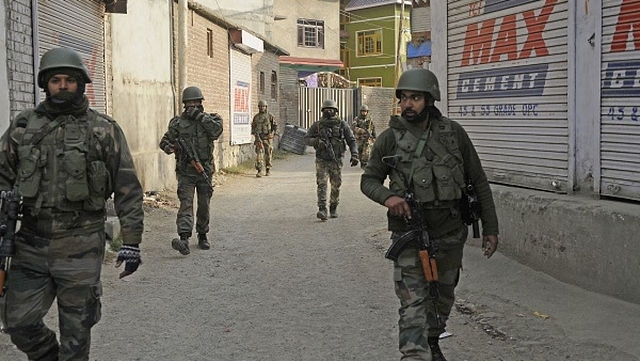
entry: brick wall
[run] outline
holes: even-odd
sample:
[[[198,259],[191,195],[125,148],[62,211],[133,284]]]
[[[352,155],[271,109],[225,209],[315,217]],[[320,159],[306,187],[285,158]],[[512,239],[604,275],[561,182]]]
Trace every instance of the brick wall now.
[[[395,97],[395,88],[371,87],[361,87],[361,95],[360,104],[365,104],[370,108],[369,113],[375,125],[378,136],[384,129],[388,128],[388,122],[390,117],[393,113],[395,105],[397,104],[397,100]]]
[[[287,67],[280,67],[280,93],[279,97],[280,117],[279,121],[285,124],[299,125],[299,115],[298,111],[299,101],[299,83],[297,77],[297,71]],[[281,131],[285,131],[283,127]]]
[[[33,107],[35,102],[34,86],[33,46],[31,12],[31,0],[13,0],[7,3],[11,5],[7,8],[8,16],[7,41],[7,62],[9,90],[11,117],[13,117],[23,110]]]
[[[278,56],[270,51],[266,50],[262,53],[257,53],[252,55],[252,68],[253,72],[252,79],[252,103],[251,110],[253,115],[259,111],[257,105],[259,100],[264,100],[268,102],[268,110],[275,118],[278,123],[279,132],[284,131],[284,121],[280,115],[281,91],[279,84],[280,80]],[[264,91],[259,90],[259,75],[261,71],[264,75]],[[272,73],[276,72],[276,84],[275,93],[272,89]]]

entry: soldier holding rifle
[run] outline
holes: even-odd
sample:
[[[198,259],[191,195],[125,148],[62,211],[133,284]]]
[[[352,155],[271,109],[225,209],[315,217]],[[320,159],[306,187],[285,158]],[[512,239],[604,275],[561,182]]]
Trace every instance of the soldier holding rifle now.
[[[368,164],[361,178],[361,190],[366,196],[388,208],[388,225],[393,243],[390,250],[399,251],[390,258],[394,260],[394,277],[396,293],[400,301],[399,348],[404,360],[423,360],[446,361],[439,345],[439,335],[443,332],[454,301],[454,293],[462,264],[463,248],[468,232],[461,216],[461,200],[467,201],[465,179],[472,183],[482,210],[482,244],[484,255],[489,258],[496,251],[498,244],[498,222],[490,187],[475,149],[465,130],[456,122],[444,117],[433,104],[441,99],[437,77],[427,69],[412,69],[403,73],[399,80],[396,93],[402,111],[401,116],[391,116],[388,129],[379,135],[372,149]],[[383,185],[388,176],[389,188]],[[408,236],[416,241],[407,243]],[[396,247],[400,241],[405,247]]]
[[[205,251],[211,248],[206,235],[209,231],[210,202],[213,192],[213,188],[210,181],[214,171],[213,153],[214,147],[213,141],[217,140],[223,132],[222,118],[216,113],[205,113],[202,103],[204,99],[202,92],[198,87],[192,86],[184,89],[182,96],[184,111],[170,121],[168,130],[161,139],[159,146],[166,154],[175,154],[176,162],[176,173],[178,180],[178,196],[180,203],[176,222],[179,238],[172,239],[171,246],[182,255],[190,254],[189,239],[192,235],[194,224],[194,194],[196,190],[198,199],[195,228],[198,235],[198,246]]]

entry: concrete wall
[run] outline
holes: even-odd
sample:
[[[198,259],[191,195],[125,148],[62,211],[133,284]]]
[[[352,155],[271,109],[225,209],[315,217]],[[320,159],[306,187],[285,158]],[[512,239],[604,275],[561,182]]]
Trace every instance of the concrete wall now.
[[[174,116],[174,95],[172,87],[171,10],[169,1],[144,0],[128,1],[128,14],[114,14],[110,16],[111,59],[112,89],[113,116],[125,132],[134,160],[138,174],[145,190],[159,190],[175,184],[174,163],[172,157],[167,156],[158,148],[158,144],[167,127],[168,121]]]
[[[303,1],[277,0],[274,3],[274,14],[286,15],[286,19],[274,22],[273,27],[273,42],[288,52],[293,57],[298,57],[333,60],[340,59],[339,14],[340,5],[338,0],[307,0]],[[323,20],[325,28],[324,49],[298,47],[297,42],[297,22],[298,18],[318,20]]]
[[[574,86],[570,87],[575,103],[569,105],[574,108],[576,119],[580,119],[580,126],[573,129],[575,138],[576,176],[577,186],[571,196],[498,185],[492,185],[500,222],[501,241],[499,251],[535,269],[546,273],[558,279],[589,290],[613,296],[631,302],[640,303],[640,263],[637,258],[640,253],[640,204],[631,202],[600,199],[596,192],[597,186],[593,173],[598,161],[598,144],[593,142],[593,135],[599,131],[599,101],[600,80],[599,56],[594,54],[594,48],[586,40],[599,31],[599,17],[600,1],[592,1],[588,7],[570,5],[576,19],[576,28],[569,31],[575,42],[574,64],[577,74]],[[433,1],[432,5],[432,30],[435,35],[432,40],[432,70],[438,77],[443,98],[437,105],[445,114],[447,107],[447,2]]]
[[[244,0],[240,1],[228,0],[198,0],[199,3],[218,13],[226,19],[226,20],[247,28],[258,34],[267,35],[270,31],[270,26],[273,22],[273,4],[274,0]]]

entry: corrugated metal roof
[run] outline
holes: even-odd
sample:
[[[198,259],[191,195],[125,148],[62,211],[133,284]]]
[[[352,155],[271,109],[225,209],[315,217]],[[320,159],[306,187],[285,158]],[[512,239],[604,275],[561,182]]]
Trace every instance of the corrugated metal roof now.
[[[345,8],[345,11],[350,11],[381,6],[386,5],[398,4],[402,4],[402,0],[353,0],[349,2]],[[412,2],[411,0],[405,0],[405,5],[411,6]]]

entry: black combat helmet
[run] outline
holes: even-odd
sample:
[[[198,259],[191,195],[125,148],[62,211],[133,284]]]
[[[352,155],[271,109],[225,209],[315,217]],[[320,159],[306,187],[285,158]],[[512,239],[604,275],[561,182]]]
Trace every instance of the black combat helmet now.
[[[196,100],[204,100],[204,98],[202,92],[199,87],[193,86],[192,86],[185,88],[183,91],[182,97],[182,101],[183,103],[187,101]]]
[[[399,100],[402,89],[411,91],[424,92],[430,94],[434,100],[439,101],[441,100],[439,85],[436,75],[432,72],[426,69],[420,68],[412,69],[403,72],[398,81],[398,84],[396,88],[396,96]]]
[[[91,83],[92,81],[88,75],[88,71],[82,58],[75,50],[68,48],[54,48],[47,51],[42,57],[40,61],[39,69],[37,78],[38,86],[44,90],[47,86],[48,79],[45,79],[46,74],[50,73],[49,70],[60,68],[68,68],[77,70],[80,72],[84,79],[77,79],[86,83]]]

